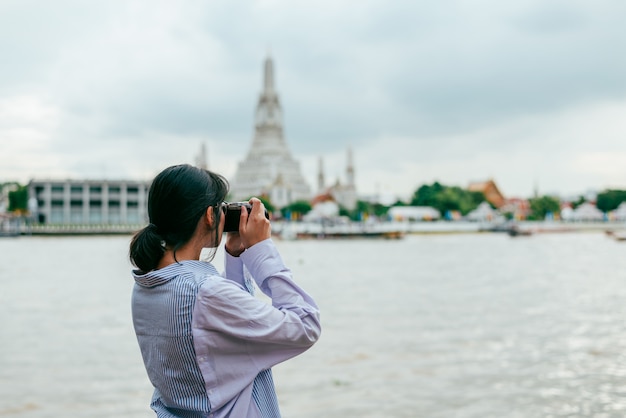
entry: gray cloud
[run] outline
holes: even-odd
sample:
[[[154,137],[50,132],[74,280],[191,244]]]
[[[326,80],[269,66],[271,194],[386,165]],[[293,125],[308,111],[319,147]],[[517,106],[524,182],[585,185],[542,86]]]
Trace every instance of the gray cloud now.
[[[394,182],[400,192],[436,177],[458,182],[491,175],[510,186],[511,193],[530,193],[533,184],[523,173],[510,171],[502,161],[523,154],[528,160],[543,161],[546,146],[550,152],[568,151],[553,169],[571,176],[558,175],[564,190],[582,186],[580,178],[589,178],[589,186],[603,187],[610,182],[626,184],[626,173],[580,174],[580,154],[605,151],[626,152],[626,146],[613,140],[615,132],[593,138],[591,150],[584,138],[566,130],[562,115],[586,115],[603,108],[607,116],[590,119],[596,133],[602,129],[599,123],[623,130],[610,109],[619,109],[626,98],[626,57],[621,53],[626,45],[626,5],[613,1],[527,1],[510,4],[492,0],[435,2],[381,1],[311,3],[234,1],[226,3],[184,2],[173,4],[113,1],[95,4],[62,0],[53,3],[9,1],[0,6],[0,54],[5,58],[0,69],[0,140],[4,145],[21,137],[24,146],[6,145],[0,159],[0,179],[61,173],[65,175],[147,174],[176,159],[192,159],[201,142],[209,144],[211,159],[229,175],[248,149],[253,129],[253,111],[261,85],[262,60],[269,49],[275,60],[278,90],[284,107],[286,139],[314,182],[317,156],[324,155],[340,165],[347,146],[352,145],[363,183],[371,185],[388,171],[404,180]],[[19,157],[7,152],[47,152],[40,165],[24,162],[20,171]],[[469,152],[485,156],[464,165],[463,158]],[[26,122],[16,123],[14,107]],[[537,176],[548,177],[550,170],[542,168]],[[36,109],[49,109],[44,120]],[[389,144],[404,147],[388,153]]]

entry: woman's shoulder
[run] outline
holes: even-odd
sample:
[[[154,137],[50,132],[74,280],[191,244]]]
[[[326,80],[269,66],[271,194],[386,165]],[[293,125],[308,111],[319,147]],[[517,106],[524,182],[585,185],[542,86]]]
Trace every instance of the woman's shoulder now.
[[[224,296],[232,292],[236,292],[237,293],[242,291],[248,293],[240,284],[232,280],[226,278],[218,274],[208,274],[202,277],[202,282],[199,289],[199,297],[207,297]]]

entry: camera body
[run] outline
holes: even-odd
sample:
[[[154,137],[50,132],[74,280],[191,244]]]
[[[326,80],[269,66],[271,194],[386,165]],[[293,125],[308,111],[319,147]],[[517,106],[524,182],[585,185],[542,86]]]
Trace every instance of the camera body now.
[[[248,202],[234,202],[232,203],[228,203],[222,207],[225,214],[224,232],[239,232],[239,227],[241,212],[241,210],[245,208],[249,214],[253,206]],[[265,216],[268,220],[270,219],[269,214],[267,210],[265,210]]]

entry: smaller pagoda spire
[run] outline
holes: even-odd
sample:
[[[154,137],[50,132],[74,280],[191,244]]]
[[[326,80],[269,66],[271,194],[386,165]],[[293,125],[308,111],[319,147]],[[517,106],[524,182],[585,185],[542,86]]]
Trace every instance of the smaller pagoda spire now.
[[[205,143],[203,142],[197,155],[196,156],[195,161],[195,165],[199,168],[206,170],[208,169],[208,164],[207,151]]]
[[[324,191],[325,187],[325,178],[324,174],[323,161],[322,157],[319,157],[318,168],[318,191],[320,192]]]
[[[352,149],[349,145],[347,152],[347,164],[346,171],[347,183],[350,187],[355,185],[354,170],[352,153]]]

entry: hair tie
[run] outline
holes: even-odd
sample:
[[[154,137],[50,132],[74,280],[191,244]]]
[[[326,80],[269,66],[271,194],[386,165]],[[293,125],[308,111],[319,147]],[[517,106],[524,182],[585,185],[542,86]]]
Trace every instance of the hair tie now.
[[[157,235],[160,235],[158,226],[153,223],[149,223],[147,227],[147,229],[153,230]]]
[[[153,223],[149,223],[147,227],[148,228],[153,230],[156,234],[160,236],[159,232],[158,231],[158,227]],[[167,244],[165,240],[161,239],[160,244],[161,248],[164,250],[168,249],[167,248]]]

